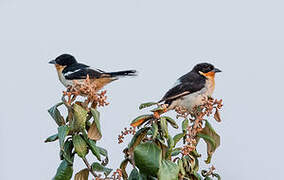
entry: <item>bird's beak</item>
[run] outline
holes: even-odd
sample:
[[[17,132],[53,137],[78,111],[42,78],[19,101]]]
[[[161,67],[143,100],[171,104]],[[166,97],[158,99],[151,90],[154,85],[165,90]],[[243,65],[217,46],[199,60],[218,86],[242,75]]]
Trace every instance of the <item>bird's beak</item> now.
[[[49,61],[50,64],[56,64],[56,61],[54,60]]]
[[[220,69],[216,68],[215,69],[214,67],[213,72],[218,73],[218,72],[222,72]]]

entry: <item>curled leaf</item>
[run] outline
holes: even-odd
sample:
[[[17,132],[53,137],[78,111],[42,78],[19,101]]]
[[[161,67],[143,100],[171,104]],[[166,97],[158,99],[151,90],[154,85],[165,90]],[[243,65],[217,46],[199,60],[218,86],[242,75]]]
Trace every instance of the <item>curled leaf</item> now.
[[[150,127],[145,127],[143,128],[142,128],[138,131],[136,133],[133,137],[131,141],[128,146],[128,148],[129,152],[133,152],[134,148],[141,143],[142,139],[146,136],[147,133],[150,129]]]
[[[205,161],[208,165],[211,161],[212,155],[220,144],[220,136],[217,134],[208,121],[206,121],[205,126],[202,131],[197,134],[197,136],[201,138],[206,142],[207,146],[207,153],[208,157],[206,161]]]
[[[158,126],[156,122],[154,123],[153,124],[151,128],[152,134],[152,139],[156,139],[156,138],[158,134]]]
[[[149,103],[144,103],[139,106],[139,108],[140,110],[144,108],[152,106],[158,104],[155,102],[147,102]]]
[[[168,138],[168,128],[166,118],[162,117],[161,116],[160,122],[161,128],[165,137]]]
[[[62,116],[57,108],[63,104],[63,102],[61,102],[57,104],[49,109],[48,112],[55,121],[59,127],[60,126],[61,126],[65,124],[64,118]]]
[[[92,169],[93,170],[97,172],[102,172],[107,176],[111,173],[112,169],[108,168],[106,168],[106,167],[102,165],[97,162],[95,162],[91,165]]]
[[[90,127],[88,131],[88,138],[93,140],[97,140],[96,141],[101,139],[102,137],[101,129],[100,125],[100,121],[99,120],[100,116],[99,112],[95,109],[91,108],[91,112],[93,116],[94,120]]]
[[[170,123],[173,128],[178,129],[179,128],[177,124],[174,119],[170,118],[172,117],[164,116],[165,119]]]
[[[146,121],[151,119],[152,117],[153,119],[153,115],[149,114],[145,114],[147,115],[143,115],[139,116],[132,121],[130,125],[133,127],[136,127],[141,125],[146,122]]]
[[[214,116],[214,118],[217,122],[221,122],[221,119],[220,114],[218,108],[214,108],[216,109]]]

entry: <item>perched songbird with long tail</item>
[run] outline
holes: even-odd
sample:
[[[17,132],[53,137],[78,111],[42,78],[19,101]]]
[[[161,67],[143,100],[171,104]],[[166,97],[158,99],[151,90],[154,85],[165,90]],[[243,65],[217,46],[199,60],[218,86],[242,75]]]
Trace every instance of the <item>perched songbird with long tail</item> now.
[[[168,105],[168,110],[172,110],[179,106],[185,107],[190,112],[196,106],[203,105],[205,99],[212,96],[215,86],[215,74],[222,71],[215,67],[211,64],[207,63],[200,63],[195,66],[190,72],[180,77],[175,84],[174,87],[167,91],[163,98],[159,102],[159,103],[163,102]]]
[[[106,72],[99,69],[94,69],[90,68],[90,66],[84,64],[78,63],[76,59],[71,55],[69,54],[63,54],[59,56],[56,59],[49,62],[51,64],[55,64],[55,66],[60,81],[66,88],[71,87],[74,85],[74,81],[75,79],[78,83],[83,82],[89,75],[89,79],[96,84],[97,88],[95,89],[99,90],[101,89],[107,84],[122,77],[131,76],[136,76],[136,70],[131,70],[112,72]]]

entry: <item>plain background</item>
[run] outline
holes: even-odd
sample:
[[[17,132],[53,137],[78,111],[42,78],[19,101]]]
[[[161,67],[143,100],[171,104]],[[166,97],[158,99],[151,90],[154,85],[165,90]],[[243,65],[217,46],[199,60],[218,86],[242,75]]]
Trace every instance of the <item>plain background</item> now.
[[[45,138],[55,133],[57,126],[47,113],[47,109],[59,101],[64,88],[59,82],[53,66],[49,65],[48,61],[63,53],[72,53],[77,59],[94,67],[109,71],[129,69],[138,69],[139,77],[119,80],[107,86],[110,105],[104,108],[100,108],[103,136],[99,144],[108,149],[110,156],[110,167],[117,169],[123,156],[122,151],[129,141],[130,136],[123,145],[117,145],[117,136],[123,128],[128,126],[131,120],[142,113],[138,109],[140,103],[159,100],[172,85],[178,77],[188,72],[197,62],[210,62],[224,71],[216,76],[216,89],[214,97],[223,99],[225,106],[221,113],[223,121],[219,124],[210,119],[222,139],[222,144],[216,152],[212,162],[224,180],[281,179],[283,170],[283,91],[284,42],[283,9],[284,3],[280,0],[160,0],[88,0],[84,1],[66,0],[0,0],[0,56],[1,68],[0,139],[0,180],[19,179],[45,180],[53,178],[59,163],[58,143],[44,144]],[[85,166],[76,158],[75,172]],[[210,167],[202,164],[203,169]],[[204,143],[201,148],[205,148]]]

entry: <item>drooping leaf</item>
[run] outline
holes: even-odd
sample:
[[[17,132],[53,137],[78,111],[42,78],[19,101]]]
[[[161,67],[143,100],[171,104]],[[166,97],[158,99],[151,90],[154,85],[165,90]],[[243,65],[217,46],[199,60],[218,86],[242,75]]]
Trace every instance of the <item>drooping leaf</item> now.
[[[137,166],[141,173],[144,173],[148,175],[155,176],[156,176],[160,166],[162,157],[162,151],[157,145],[152,142],[148,142],[140,144],[134,149],[134,157],[135,165]]]
[[[158,126],[156,122],[154,122],[151,128],[152,134],[152,139],[156,139],[156,138],[158,134]]]
[[[206,142],[207,146],[207,153],[208,157],[206,161],[205,161],[208,165],[211,161],[212,155],[219,146],[220,144],[220,136],[217,134],[208,121],[206,121],[205,126],[202,131],[197,134],[197,136],[201,138]]]
[[[177,123],[176,124],[175,120],[170,117],[166,116],[163,117],[170,123],[170,124],[173,128],[178,129],[179,127]]]
[[[145,114],[147,115],[143,115],[139,116],[132,121],[130,125],[133,127],[136,127],[141,125],[146,122],[152,118],[153,118],[153,115],[151,114]]]
[[[83,137],[88,146],[91,151],[96,157],[100,162],[101,160],[100,151],[98,147],[96,146],[96,142],[88,138],[88,136],[85,131],[81,132],[83,133]]]
[[[124,159],[120,165],[120,167],[122,174],[123,179],[126,180],[128,179],[128,174],[127,176],[126,168],[128,164],[129,160],[127,159],[125,159],[125,161]]]
[[[69,130],[69,127],[66,125],[62,125],[64,126],[59,126],[58,129],[58,135],[60,147],[61,150],[63,150],[64,143],[65,139],[68,134]]]
[[[174,141],[174,146],[176,146],[176,145],[185,135],[185,133],[178,133],[180,134],[176,134],[173,139]]]
[[[100,119],[100,113],[95,109],[91,108],[91,112],[93,116],[94,120],[90,127],[88,131],[88,138],[89,138],[96,141],[101,139],[102,137],[101,129],[100,124],[99,117]]]
[[[86,142],[83,139],[79,134],[74,134],[72,140],[73,138],[73,143],[75,150],[75,151],[78,155],[79,157],[83,158],[87,155],[88,151]]]
[[[57,104],[49,109],[48,112],[55,121],[59,127],[60,126],[65,125],[65,123],[64,119],[57,108],[64,103],[61,102]]]
[[[53,180],[70,180],[72,176],[73,172],[73,168],[72,165],[71,165],[65,160],[63,160],[59,166],[57,170],[56,174],[53,178]]]
[[[182,129],[184,133],[187,129],[189,122],[190,121],[186,118],[185,118],[182,123]]]
[[[73,148],[73,144],[72,140],[68,139],[67,139],[64,144],[64,146],[63,150],[60,151],[60,154],[61,160],[65,159],[68,163],[72,165],[74,160],[74,154],[72,152]]]
[[[88,180],[89,174],[89,170],[86,168],[78,172],[75,176],[74,180]]]
[[[99,153],[103,156],[108,157],[108,153],[107,150],[101,147],[97,146],[98,150],[99,148]]]
[[[101,161],[100,152],[100,151],[97,147],[95,141],[94,141],[90,139],[87,141],[89,141],[88,146],[89,144],[89,147],[92,152],[97,158],[100,162]]]
[[[166,119],[163,117],[162,118],[161,116],[160,121],[161,128],[166,139],[167,137],[168,139],[168,128]]]
[[[73,106],[74,114],[73,119],[70,126],[72,131],[77,132],[79,132],[85,129],[87,117],[88,115],[88,111],[81,106],[77,104],[74,104]]]
[[[179,172],[184,176],[186,172],[185,171],[184,167],[183,166],[183,161],[180,159],[178,160]]]
[[[129,152],[133,152],[134,148],[138,145],[139,145],[141,141],[145,136],[150,129],[150,127],[145,127],[143,128],[142,128],[138,131],[136,133],[133,137],[131,141],[128,146],[128,148]]]
[[[167,145],[168,145],[165,158],[168,159],[172,158],[171,157],[172,151],[174,147],[174,140],[173,139],[169,134],[167,140]]]
[[[56,141],[58,138],[58,134],[55,134],[49,137],[44,141],[45,143],[50,142]]]
[[[174,163],[169,160],[162,160],[160,168],[158,174],[158,179],[165,180],[178,180],[179,169],[178,165]]]
[[[91,165],[92,169],[93,170],[97,172],[102,172],[107,176],[111,173],[112,169],[108,168],[106,168],[106,167],[102,165],[97,162],[95,162]]]
[[[139,106],[139,108],[140,110],[144,108],[152,106],[158,104],[155,102],[147,102],[149,103],[144,103]]]

